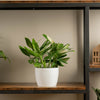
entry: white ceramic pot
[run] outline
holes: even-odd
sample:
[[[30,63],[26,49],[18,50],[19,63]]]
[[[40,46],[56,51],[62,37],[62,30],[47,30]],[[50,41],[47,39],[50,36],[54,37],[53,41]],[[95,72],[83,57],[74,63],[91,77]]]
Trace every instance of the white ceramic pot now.
[[[35,76],[37,84],[39,87],[56,87],[58,79],[59,73],[59,68],[35,68]]]

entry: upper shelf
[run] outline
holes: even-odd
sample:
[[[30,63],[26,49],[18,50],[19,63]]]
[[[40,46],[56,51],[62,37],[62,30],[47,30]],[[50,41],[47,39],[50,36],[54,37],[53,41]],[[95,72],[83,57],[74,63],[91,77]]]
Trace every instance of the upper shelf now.
[[[38,0],[34,1],[30,1],[26,0],[28,1],[0,1],[0,10],[11,10],[9,9],[13,10],[11,9],[16,10],[16,9],[19,10],[27,10],[25,9],[30,10],[37,9],[35,10],[42,9],[48,9],[46,10],[51,9],[84,9],[85,6],[90,7],[90,9],[100,9],[100,0],[64,0],[58,1],[60,0],[56,1],[58,0],[52,0],[44,1]]]
[[[59,0],[61,1],[57,0],[51,0],[43,1],[45,0],[41,1],[42,0],[38,1],[40,0],[30,1],[26,0],[28,1],[0,1],[0,3],[99,3],[100,1],[100,0]]]
[[[27,94],[42,93],[85,93],[86,89],[85,85],[81,83],[72,83],[68,84],[64,83],[60,83],[56,86],[58,87],[39,87],[35,84],[31,83],[0,83],[0,94]]]

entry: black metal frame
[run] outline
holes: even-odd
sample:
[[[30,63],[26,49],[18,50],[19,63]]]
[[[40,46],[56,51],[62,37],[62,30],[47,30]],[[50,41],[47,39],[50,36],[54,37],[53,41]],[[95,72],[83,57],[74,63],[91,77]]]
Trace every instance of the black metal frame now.
[[[82,9],[84,12],[84,83],[86,87],[86,90],[54,90],[56,91],[52,90],[48,90],[44,91],[43,90],[39,91],[27,90],[29,91],[25,90],[19,90],[21,91],[17,90],[10,90],[4,91],[6,90],[0,91],[0,94],[14,94],[21,93],[26,94],[41,93],[84,93],[84,100],[89,100],[89,71],[93,71],[94,69],[90,69],[89,68],[89,10],[92,9],[100,9],[100,3],[0,3],[0,10],[34,10],[32,9],[39,10],[49,10],[58,9],[56,10],[63,9],[61,10],[70,9],[80,9],[78,10]],[[97,70],[99,69],[95,69],[96,70]],[[100,68],[99,70],[100,71]]]
[[[84,83],[86,86],[86,94],[84,94],[84,100],[89,100],[89,6],[86,6],[84,10]]]
[[[0,90],[0,94],[53,94],[51,93],[56,94],[63,94],[67,93],[68,94],[69,93],[74,94],[72,93],[80,94],[84,94],[85,93],[86,95],[86,90]],[[85,98],[85,100],[86,100],[86,99]]]
[[[89,71],[92,72],[100,72],[100,68],[89,68]]]
[[[88,6],[90,9],[100,9],[100,3],[0,3],[0,9],[3,10],[9,10],[9,9],[13,10],[17,9],[16,10],[20,9],[21,10],[27,10],[38,9],[42,10],[40,9],[46,9],[44,10],[49,9],[83,9]]]

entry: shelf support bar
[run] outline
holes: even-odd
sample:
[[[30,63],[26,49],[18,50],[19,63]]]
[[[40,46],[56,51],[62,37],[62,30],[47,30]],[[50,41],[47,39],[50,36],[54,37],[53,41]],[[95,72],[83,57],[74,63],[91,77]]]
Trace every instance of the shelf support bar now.
[[[85,6],[84,11],[84,83],[86,87],[86,93],[84,95],[84,100],[89,100],[89,6]]]

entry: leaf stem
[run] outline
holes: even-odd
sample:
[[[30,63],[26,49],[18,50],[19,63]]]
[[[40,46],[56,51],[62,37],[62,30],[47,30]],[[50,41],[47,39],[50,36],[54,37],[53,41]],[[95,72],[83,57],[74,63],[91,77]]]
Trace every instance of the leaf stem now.
[[[44,67],[45,69],[46,67],[46,66],[43,60],[42,56],[40,56],[40,59]]]

